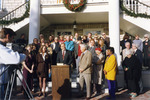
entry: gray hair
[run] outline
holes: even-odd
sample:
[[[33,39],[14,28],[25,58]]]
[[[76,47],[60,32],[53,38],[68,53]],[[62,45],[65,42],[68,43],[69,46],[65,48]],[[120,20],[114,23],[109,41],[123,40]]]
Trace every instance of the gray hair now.
[[[125,45],[126,46],[128,44],[130,44],[130,42],[126,42]]]
[[[150,35],[146,34],[143,36],[149,38],[149,36]]]
[[[134,43],[132,43],[132,46],[136,46],[134,47],[138,48],[138,45]]]
[[[84,47],[87,51],[88,46],[85,44],[81,44],[81,47]]]

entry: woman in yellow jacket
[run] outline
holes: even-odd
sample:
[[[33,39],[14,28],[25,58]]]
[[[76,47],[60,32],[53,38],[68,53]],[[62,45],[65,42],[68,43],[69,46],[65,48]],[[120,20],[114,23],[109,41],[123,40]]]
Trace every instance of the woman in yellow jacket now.
[[[115,99],[115,90],[116,86],[115,85],[116,81],[115,83],[116,78],[117,68],[117,63],[116,58],[114,54],[114,48],[113,47],[109,47],[108,49],[107,47],[106,54],[108,57],[106,59],[104,67],[104,71],[105,77],[107,80],[109,89],[109,93],[110,97],[107,98],[109,99],[113,99],[111,100]]]

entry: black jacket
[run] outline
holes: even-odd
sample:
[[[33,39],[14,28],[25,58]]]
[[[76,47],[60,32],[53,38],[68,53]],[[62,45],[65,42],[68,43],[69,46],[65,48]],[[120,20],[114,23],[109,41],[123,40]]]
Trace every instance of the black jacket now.
[[[63,59],[62,50],[58,52],[57,57],[57,63],[61,63],[69,65],[71,65],[72,61],[72,55],[70,51],[66,50],[65,56],[64,57],[64,61]]]
[[[123,69],[127,68],[129,69],[125,72],[127,73],[126,76],[127,74],[126,78],[129,80],[139,80],[141,76],[141,68],[140,63],[137,58],[137,56],[136,58],[133,54],[131,57],[131,58],[126,57],[122,64],[122,66],[125,68]]]
[[[143,60],[143,56],[141,50],[137,49],[134,55],[136,56],[139,61],[141,66],[142,66]]]

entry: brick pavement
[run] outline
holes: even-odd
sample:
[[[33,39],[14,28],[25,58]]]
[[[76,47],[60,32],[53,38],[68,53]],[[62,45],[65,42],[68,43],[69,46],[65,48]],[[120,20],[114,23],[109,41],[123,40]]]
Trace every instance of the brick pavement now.
[[[127,90],[121,90],[121,91],[116,93],[116,100],[150,100],[150,88],[145,88],[143,94],[141,94],[135,98],[134,99],[130,99],[129,95],[128,94]],[[33,95],[35,99],[36,100],[52,100],[52,96],[51,92],[49,92],[47,93],[47,97],[44,98],[43,96],[39,97],[38,96],[38,92],[34,93],[33,94]],[[24,97],[22,93],[18,90],[15,95],[13,92],[12,99],[10,100],[26,100],[28,99],[24,99]],[[109,95],[107,94],[103,94],[99,95],[90,99],[91,100],[106,100],[106,97]],[[76,99],[77,93],[72,93],[72,97],[69,99],[67,100],[84,100],[84,98],[79,98],[81,99],[77,98]]]

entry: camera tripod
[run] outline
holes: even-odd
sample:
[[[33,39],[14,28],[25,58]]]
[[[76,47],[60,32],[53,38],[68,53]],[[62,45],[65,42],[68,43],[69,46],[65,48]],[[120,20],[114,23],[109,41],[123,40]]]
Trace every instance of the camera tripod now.
[[[23,88],[24,88],[25,92],[30,100],[34,100],[32,93],[31,93],[28,85],[25,79],[24,78],[22,73],[19,67],[17,65],[17,67],[13,69],[11,75],[10,76],[10,80],[8,82],[5,94],[4,100],[10,100],[11,99],[12,91],[14,86],[15,78],[18,77],[18,78],[22,84]],[[0,75],[0,78],[10,67],[9,65]],[[18,70],[23,78],[23,82],[19,76],[18,76],[17,72]],[[23,83],[24,80],[26,87],[26,89]]]

